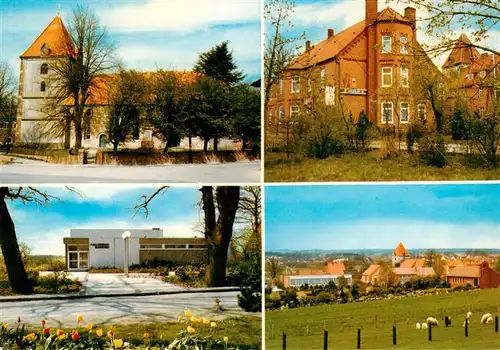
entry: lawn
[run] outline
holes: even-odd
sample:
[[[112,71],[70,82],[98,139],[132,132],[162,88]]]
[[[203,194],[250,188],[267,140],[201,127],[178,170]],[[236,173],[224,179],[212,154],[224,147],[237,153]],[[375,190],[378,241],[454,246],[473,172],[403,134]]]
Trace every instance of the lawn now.
[[[293,159],[287,160],[285,154],[268,152],[265,156],[265,182],[306,182],[341,181],[429,181],[452,180],[458,181],[471,180],[500,180],[500,169],[492,170],[481,167],[469,167],[462,164],[463,160],[462,156],[452,155],[448,157],[454,164],[441,168],[427,166],[420,163],[415,159],[406,154],[387,159],[381,159],[377,150],[364,153],[349,153],[339,157],[332,157],[325,159]]]
[[[479,320],[483,314],[488,312],[500,316],[500,289],[490,289],[399,299],[325,305],[270,311],[266,311],[266,349],[281,349],[283,331],[287,336],[287,349],[323,349],[323,329],[329,330],[329,349],[343,349],[356,348],[357,336],[357,329],[361,327],[361,348],[382,349],[387,348],[438,349],[463,349],[467,348],[484,349],[498,349],[500,345],[500,333],[496,333],[494,324],[482,325]],[[428,317],[437,317],[440,322],[439,327],[433,328],[433,342],[428,341],[428,332],[424,330],[416,330],[415,322],[421,322]],[[469,338],[464,336],[463,320],[469,309],[473,314],[469,331]],[[397,346],[392,346],[392,326],[394,322],[397,328]],[[443,323],[444,316],[452,317],[452,325],[446,329]]]

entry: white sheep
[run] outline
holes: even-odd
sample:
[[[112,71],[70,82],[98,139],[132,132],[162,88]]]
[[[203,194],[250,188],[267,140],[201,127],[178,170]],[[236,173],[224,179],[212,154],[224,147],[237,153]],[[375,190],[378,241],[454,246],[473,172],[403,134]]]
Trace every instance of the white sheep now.
[[[416,325],[416,329],[419,330],[421,329],[421,324],[417,322]]]
[[[494,322],[493,317],[488,317],[487,321],[486,319],[486,324],[493,324]]]
[[[437,319],[433,317],[429,317],[426,319],[426,323],[429,325],[435,326],[439,326],[439,323]]]
[[[472,314],[472,312],[468,311],[470,312],[467,312],[466,318],[469,319],[471,318]]]
[[[428,327],[427,323],[422,323],[421,328],[423,329],[427,329]]]
[[[492,317],[493,316],[489,313],[487,313],[483,315],[481,319],[481,324],[486,324],[486,321],[489,320],[487,319]]]

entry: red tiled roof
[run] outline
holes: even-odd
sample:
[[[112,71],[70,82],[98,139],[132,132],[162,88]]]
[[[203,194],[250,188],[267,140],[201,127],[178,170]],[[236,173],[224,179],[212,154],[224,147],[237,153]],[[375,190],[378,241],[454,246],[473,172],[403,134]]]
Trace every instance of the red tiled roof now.
[[[399,242],[398,246],[396,248],[393,252],[393,254],[394,256],[405,257],[409,256],[409,253],[402,243],[403,242]]]
[[[44,54],[41,52],[43,45],[47,45],[48,49],[47,56],[55,56],[68,54],[73,52],[74,48],[69,34],[60,17],[56,16],[35,40],[25,52],[20,56],[21,58],[36,57],[40,57]]]
[[[361,274],[364,276],[371,276],[378,272],[380,270],[381,266],[377,264],[372,264]]]
[[[479,51],[475,47],[471,47],[472,44],[468,37],[464,34],[462,34],[456,42],[451,52],[443,66],[443,68],[450,68],[456,65],[463,64],[471,64],[472,62],[480,57]]]
[[[343,275],[345,271],[345,266],[343,262],[338,263],[328,262],[326,269],[325,269],[328,274],[339,275]]]
[[[424,267],[425,261],[425,259],[406,259],[401,262],[399,267],[404,268],[415,268]]]
[[[458,266],[452,269],[448,272],[448,276],[453,277],[481,277],[480,265],[466,265],[462,266]]]
[[[379,12],[377,19],[377,21],[394,21],[394,20],[412,23],[403,16],[393,9],[389,7],[386,7],[385,9]]]

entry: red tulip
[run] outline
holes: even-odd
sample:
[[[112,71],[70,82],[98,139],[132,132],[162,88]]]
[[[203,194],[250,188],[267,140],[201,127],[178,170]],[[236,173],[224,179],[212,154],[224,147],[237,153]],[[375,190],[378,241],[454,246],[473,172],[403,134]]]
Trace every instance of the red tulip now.
[[[42,322],[42,327],[44,327],[46,323],[46,320],[44,319],[42,319],[41,324]]]
[[[72,334],[72,340],[74,341],[78,341],[80,338],[79,333],[76,331],[75,330]]]
[[[44,335],[49,335],[50,333],[50,328],[45,328],[44,331]]]

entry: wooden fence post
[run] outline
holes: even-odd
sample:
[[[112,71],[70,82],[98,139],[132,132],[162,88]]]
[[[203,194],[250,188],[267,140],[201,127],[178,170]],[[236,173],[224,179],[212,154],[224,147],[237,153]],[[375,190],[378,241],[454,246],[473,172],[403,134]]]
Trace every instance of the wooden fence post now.
[[[429,323],[428,326],[428,340],[431,341],[432,341],[432,323]]]
[[[283,333],[282,344],[282,349],[285,350],[286,350],[286,335],[287,334]]]
[[[396,345],[397,344],[396,333],[396,327],[397,326],[393,325],[393,345]]]
[[[499,316],[495,316],[495,332],[499,332]]]
[[[327,350],[328,348],[328,331],[326,330],[324,330],[324,347],[323,345],[324,350]]]
[[[468,337],[468,320],[466,317],[465,322],[465,337]]]
[[[357,335],[357,349],[361,349],[361,330],[362,329],[358,328]]]

